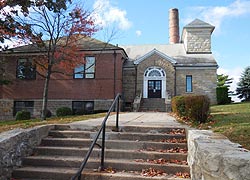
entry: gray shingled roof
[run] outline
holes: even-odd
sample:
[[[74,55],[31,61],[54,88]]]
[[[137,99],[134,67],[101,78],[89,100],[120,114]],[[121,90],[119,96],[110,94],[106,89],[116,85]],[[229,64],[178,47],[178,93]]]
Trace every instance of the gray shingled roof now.
[[[191,22],[185,26],[183,27],[186,28],[210,28],[214,29],[215,27],[210,24],[203,21],[199,19],[195,19],[195,20]]]
[[[146,54],[149,53],[155,49],[168,56],[172,58],[176,61],[175,65],[178,66],[210,66],[214,67],[218,65],[212,54],[187,54],[184,47],[184,44],[178,43],[180,44],[176,44],[156,45],[133,45],[121,46],[127,53],[131,61],[135,61],[142,57]]]
[[[80,35],[78,40],[77,43],[79,46],[81,50],[87,50],[85,51],[91,50],[89,51],[104,50],[123,50],[123,49],[117,46],[111,45],[113,44],[106,43],[96,39],[88,37],[84,37]],[[3,53],[28,53],[41,52],[45,51],[44,47],[43,49],[37,47],[39,46],[32,44],[28,44],[30,45],[26,45],[14,48],[9,49],[4,51]],[[63,36],[60,40],[62,44],[64,42],[66,38],[64,37]]]

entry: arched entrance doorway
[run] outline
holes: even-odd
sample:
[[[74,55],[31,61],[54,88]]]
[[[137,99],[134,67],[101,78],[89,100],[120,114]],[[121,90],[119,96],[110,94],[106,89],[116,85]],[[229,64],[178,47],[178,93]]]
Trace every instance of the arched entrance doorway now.
[[[143,92],[143,98],[166,98],[166,74],[164,70],[162,68],[153,66],[155,67],[150,67],[146,69],[144,73]]]

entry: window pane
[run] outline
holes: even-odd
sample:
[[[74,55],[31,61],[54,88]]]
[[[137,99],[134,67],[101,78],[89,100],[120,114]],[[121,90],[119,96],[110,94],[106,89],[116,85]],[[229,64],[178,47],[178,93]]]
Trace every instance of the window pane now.
[[[84,78],[84,75],[82,74],[74,74],[74,78],[76,79],[80,79]]]
[[[149,90],[153,90],[154,88],[154,81],[148,81],[148,88]]]
[[[90,112],[94,111],[94,102],[86,102],[85,105],[85,110],[86,112]]]
[[[78,79],[79,78],[84,78],[84,65],[81,65],[77,67],[74,69],[74,78]]]
[[[156,77],[161,76],[160,72],[157,70],[152,70],[149,74],[149,76]]]
[[[157,90],[161,90],[161,81],[155,81],[155,89]]]
[[[87,74],[86,73],[85,78],[94,78],[94,74]]]
[[[95,72],[95,57],[86,57],[85,72],[90,73],[90,72],[93,73]]]
[[[192,92],[192,76],[191,75],[187,75],[186,78],[186,92]]]
[[[79,66],[74,69],[74,73],[83,73],[84,71],[84,65],[81,65]]]

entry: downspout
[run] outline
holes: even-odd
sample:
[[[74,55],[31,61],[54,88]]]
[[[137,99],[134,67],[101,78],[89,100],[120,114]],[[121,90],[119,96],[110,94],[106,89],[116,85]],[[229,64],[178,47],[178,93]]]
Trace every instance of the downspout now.
[[[177,87],[176,86],[177,82],[176,75],[176,66],[174,66],[174,96],[176,96],[176,91]]]
[[[116,94],[116,62],[117,54],[115,50],[113,54],[114,60],[114,87],[113,85],[114,98],[115,100]]]
[[[138,73],[137,69],[137,65],[135,65],[135,71],[136,71],[135,75],[136,73],[135,77],[135,90],[134,94],[135,92],[134,97],[136,97],[137,93],[136,95],[137,91],[137,78],[138,74],[137,73]]]

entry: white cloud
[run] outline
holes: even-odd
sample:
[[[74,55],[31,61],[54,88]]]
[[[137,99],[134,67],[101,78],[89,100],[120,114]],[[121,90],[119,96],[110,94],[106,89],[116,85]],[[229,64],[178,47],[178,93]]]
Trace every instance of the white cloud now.
[[[94,10],[94,16],[96,23],[102,27],[106,27],[115,24],[117,24],[118,28],[122,30],[124,30],[129,29],[132,25],[132,23],[128,20],[127,16],[126,18],[127,13],[126,11],[112,5],[109,0],[96,0],[93,6]]]
[[[207,22],[210,23],[216,27],[215,31],[219,32],[220,30],[221,25],[224,20],[229,17],[238,17],[246,14],[250,14],[250,1],[246,0],[235,0],[235,1],[227,6],[199,7],[193,7],[191,12],[193,12],[184,20],[185,24],[190,22],[194,19],[193,15],[194,16],[198,17]]]
[[[141,30],[137,30],[136,33],[136,34],[139,38],[142,34],[142,31]]]

